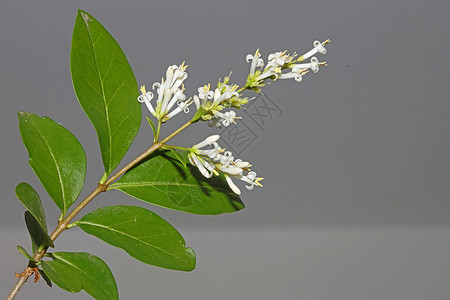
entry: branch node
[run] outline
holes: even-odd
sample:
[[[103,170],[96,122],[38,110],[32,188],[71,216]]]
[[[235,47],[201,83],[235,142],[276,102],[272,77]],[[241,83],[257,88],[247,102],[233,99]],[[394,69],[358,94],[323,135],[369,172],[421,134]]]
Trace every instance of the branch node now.
[[[105,192],[107,189],[108,185],[99,182],[98,185],[99,188],[100,186],[100,192]]]
[[[25,281],[32,275],[34,274],[34,283],[38,282],[40,278],[40,275],[37,267],[32,267],[28,266],[23,272],[19,273],[15,273],[15,277],[25,277]]]

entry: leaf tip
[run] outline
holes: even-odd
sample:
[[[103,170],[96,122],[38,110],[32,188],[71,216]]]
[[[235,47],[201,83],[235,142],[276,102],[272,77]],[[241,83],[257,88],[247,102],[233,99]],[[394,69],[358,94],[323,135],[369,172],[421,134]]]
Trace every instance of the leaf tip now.
[[[92,21],[90,15],[86,12],[80,9],[78,9],[78,14],[80,14],[83,19],[84,23],[85,21],[86,26],[89,26],[89,22]]]
[[[196,267],[196,255],[194,251],[191,247],[186,247],[186,253],[191,256],[192,260],[192,264],[185,270],[187,271],[193,271]]]
[[[18,112],[17,113],[18,119],[20,120],[26,118],[27,118],[33,114],[29,112],[20,111]]]

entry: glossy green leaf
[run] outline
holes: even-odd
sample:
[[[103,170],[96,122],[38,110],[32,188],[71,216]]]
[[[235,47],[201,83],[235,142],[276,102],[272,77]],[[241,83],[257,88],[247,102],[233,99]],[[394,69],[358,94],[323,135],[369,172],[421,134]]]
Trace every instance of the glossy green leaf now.
[[[76,200],[83,186],[86,172],[86,157],[83,149],[81,145],[73,134],[62,126],[51,119],[47,117],[40,117],[34,114],[26,112],[18,112],[19,126],[23,142],[29,154],[29,162],[37,176],[50,196],[65,215],[66,211]],[[33,208],[33,214],[38,213]]]
[[[54,247],[53,241],[52,241],[47,233],[40,224],[29,211],[25,211],[25,219],[26,225],[33,243],[35,249],[39,249],[41,247]]]
[[[83,11],[79,10],[77,15],[72,39],[71,58],[70,66],[74,90],[83,109],[93,124],[98,136],[105,171],[108,175],[116,168],[127,151],[138,131],[141,120],[141,107],[137,100],[138,94],[138,89],[135,77],[129,64],[119,45],[103,26],[89,14]]]
[[[65,290],[72,293],[78,293],[83,289],[95,299],[115,300],[119,298],[116,284],[112,272],[103,260],[89,253],[77,252],[55,252],[51,254],[53,261],[42,261],[41,264],[43,270],[46,274],[56,285]]]
[[[186,248],[184,239],[178,231],[167,222],[154,213],[143,208],[132,206],[111,206],[98,209],[86,215],[80,220],[77,223],[81,229],[90,234],[95,236],[112,245],[121,248],[133,257],[145,263],[165,268],[186,271],[192,271],[195,267],[195,254],[191,248]]]
[[[209,180],[203,177],[197,169],[190,164],[186,169],[175,155],[169,151],[159,151],[126,173],[114,184],[110,186],[110,189],[116,189],[143,201],[167,208],[197,214],[213,215],[238,211],[244,207],[238,195],[232,192],[223,177],[215,176]],[[179,151],[177,154],[187,160],[187,154]]]
[[[46,219],[42,202],[38,194],[32,186],[27,183],[23,182],[17,185],[15,191],[17,197],[28,210],[32,214],[42,227],[46,232],[47,230]]]
[[[36,262],[26,250],[26,249],[19,245],[17,245],[17,247],[18,251],[28,259],[33,262]]]

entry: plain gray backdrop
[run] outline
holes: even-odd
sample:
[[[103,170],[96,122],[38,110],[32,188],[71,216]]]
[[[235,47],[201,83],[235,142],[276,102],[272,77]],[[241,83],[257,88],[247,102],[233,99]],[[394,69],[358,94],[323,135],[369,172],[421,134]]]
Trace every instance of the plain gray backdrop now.
[[[27,111],[48,116],[61,123],[78,137],[88,157],[88,172],[82,196],[86,196],[95,186],[103,171],[95,131],[75,98],[69,71],[70,42],[77,8],[85,9],[102,23],[121,45],[135,73],[138,83],[149,86],[163,76],[168,65],[187,62],[189,76],[185,83],[187,95],[193,95],[199,87],[233,71],[232,82],[243,83],[250,69],[244,57],[259,48],[264,55],[284,49],[301,53],[310,49],[314,40],[331,39],[326,56],[318,58],[329,63],[316,74],[308,74],[302,82],[278,81],[263,89],[278,106],[282,114],[266,122],[262,130],[245,118],[259,137],[241,154],[264,179],[264,188],[242,193],[247,207],[239,213],[216,216],[198,216],[151,207],[118,192],[101,195],[86,211],[100,207],[98,203],[142,205],[153,210],[172,223],[185,235],[188,245],[197,250],[199,267],[193,274],[183,274],[140,265],[122,253],[76,231],[72,236],[57,241],[58,250],[88,251],[92,248],[109,263],[116,275],[122,299],[150,299],[143,294],[155,290],[155,299],[314,299],[447,299],[450,295],[449,282],[450,168],[450,83],[450,27],[448,19],[450,5],[448,1],[358,1],[354,0],[198,1],[16,1],[2,0],[0,7],[0,91],[2,107],[0,113],[2,191],[0,217],[1,251],[0,280],[1,298],[14,283],[13,272],[22,268],[25,262],[15,250],[16,244],[29,245],[23,218],[24,209],[13,193],[16,184],[25,181],[35,186],[44,202],[49,227],[53,227],[58,212],[30,168],[18,129],[17,111]],[[189,146],[218,131],[199,123],[174,140],[176,144]],[[87,295],[70,295],[55,288],[51,290],[40,283],[38,287],[26,286],[21,299],[28,299],[34,290],[47,299],[87,299]],[[144,150],[151,138],[151,131],[144,121],[141,130],[124,161],[129,161]],[[187,116],[182,116],[172,121],[181,124]]]

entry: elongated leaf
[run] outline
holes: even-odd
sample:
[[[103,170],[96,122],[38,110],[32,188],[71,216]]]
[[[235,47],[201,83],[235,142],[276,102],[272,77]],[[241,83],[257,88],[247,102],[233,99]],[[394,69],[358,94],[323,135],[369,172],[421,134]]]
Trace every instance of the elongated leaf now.
[[[137,100],[138,89],[135,77],[127,60],[119,45],[103,26],[89,14],[79,9],[77,16],[73,33],[71,55],[71,72],[73,84],[79,102],[93,124],[98,136],[105,171],[108,175],[116,168],[127,151],[137,133],[141,122],[141,107]]]
[[[50,287],[52,287],[52,282],[51,280],[47,275],[42,269],[38,269],[39,272],[41,276],[44,280],[46,284]]]
[[[26,249],[19,245],[17,245],[17,247],[18,251],[28,259],[33,262],[36,262],[36,260],[34,260],[32,256],[26,251]]]
[[[152,129],[154,136],[155,138],[157,134],[157,129],[155,124],[154,123],[150,118],[146,117],[148,123]]]
[[[167,208],[191,213],[211,215],[234,212],[242,209],[244,205],[238,196],[231,191],[223,177],[214,177],[208,180],[200,174],[198,170],[190,165],[185,169],[179,159],[172,153],[168,151],[160,151],[126,173],[114,184],[110,186],[110,189],[116,189],[143,201]],[[176,156],[182,157],[187,161],[187,154],[179,151]]]
[[[30,158],[29,162],[37,176],[51,197],[64,214],[77,198],[83,186],[86,172],[86,157],[83,149],[76,137],[61,125],[47,117],[40,117],[34,114],[26,112],[19,112],[18,114],[21,136]],[[38,213],[33,208],[33,214]]]
[[[187,156],[185,155],[183,155],[180,153],[181,152],[174,149],[169,147],[170,148],[163,148],[171,151],[175,158],[179,160],[179,163],[180,161],[182,165],[186,170],[187,166]]]
[[[52,241],[47,233],[40,224],[29,211],[25,211],[25,219],[26,225],[33,243],[34,244],[33,251],[39,249],[39,247],[43,246],[44,247],[54,247],[53,241]]]
[[[86,232],[97,237],[114,246],[121,248],[133,257],[145,263],[165,268],[186,271],[192,271],[195,267],[195,254],[191,248],[186,248],[184,239],[178,231],[167,222],[154,213],[143,208],[132,206],[111,206],[98,209],[84,216],[81,220],[77,222],[80,228]]]
[[[55,252],[51,254],[53,261],[42,261],[41,266],[46,275],[59,287],[69,292],[78,293],[83,289],[95,299],[115,300],[119,298],[116,283],[112,273],[104,261],[97,257],[91,254],[82,252]]]
[[[17,184],[15,192],[17,197],[39,223],[47,233],[47,228],[45,215],[44,210],[41,199],[38,194],[32,186],[27,183],[24,182]]]

